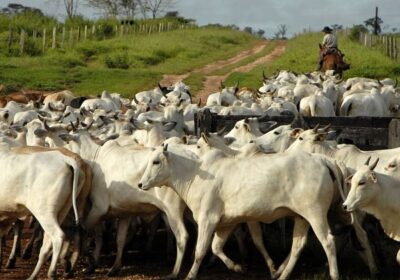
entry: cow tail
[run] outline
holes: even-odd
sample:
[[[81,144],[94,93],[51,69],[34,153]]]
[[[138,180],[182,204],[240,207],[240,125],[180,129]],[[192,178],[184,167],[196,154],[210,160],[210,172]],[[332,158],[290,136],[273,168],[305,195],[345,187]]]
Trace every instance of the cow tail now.
[[[73,176],[72,195],[72,205],[74,213],[76,226],[79,227],[80,223],[80,220],[77,207],[77,196],[79,184],[79,181],[80,169],[77,164],[75,160],[69,157],[65,156],[64,155],[64,160],[65,160],[67,165],[68,165],[72,168],[73,172]]]

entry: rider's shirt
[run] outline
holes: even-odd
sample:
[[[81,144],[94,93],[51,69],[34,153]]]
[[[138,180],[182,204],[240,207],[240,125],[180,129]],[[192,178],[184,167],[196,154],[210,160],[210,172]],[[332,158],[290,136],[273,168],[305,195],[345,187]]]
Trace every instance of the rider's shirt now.
[[[337,48],[337,40],[335,36],[336,35],[330,34],[326,34],[323,39],[322,44],[324,46],[328,48]]]

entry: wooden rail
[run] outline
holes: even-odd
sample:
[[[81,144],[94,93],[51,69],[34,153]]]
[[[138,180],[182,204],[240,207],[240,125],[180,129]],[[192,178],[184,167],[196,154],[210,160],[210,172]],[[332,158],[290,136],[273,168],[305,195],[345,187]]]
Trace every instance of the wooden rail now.
[[[342,143],[352,143],[365,150],[400,147],[400,119],[385,117],[303,117],[309,127],[315,127],[318,123],[322,126],[330,124],[332,129],[341,130],[340,136],[338,141]],[[224,127],[228,130],[232,129],[236,122],[247,117],[260,117],[258,116],[221,116],[210,112],[208,109],[195,115],[195,134],[198,135],[203,132],[216,132]],[[293,121],[293,116],[278,116],[263,118],[262,122],[274,121],[280,125],[289,124]]]

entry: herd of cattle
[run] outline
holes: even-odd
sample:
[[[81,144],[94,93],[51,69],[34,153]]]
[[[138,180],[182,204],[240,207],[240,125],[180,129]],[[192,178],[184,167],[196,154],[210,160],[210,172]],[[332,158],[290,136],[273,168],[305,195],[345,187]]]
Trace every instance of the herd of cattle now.
[[[79,256],[88,256],[87,272],[93,272],[99,261],[103,240],[104,220],[116,221],[117,254],[109,275],[114,275],[119,271],[124,247],[128,236],[143,223],[151,223],[159,214],[176,239],[176,261],[170,277],[176,278],[180,271],[188,236],[184,220],[189,220],[197,225],[197,239],[193,264],[186,279],[196,278],[200,264],[209,248],[229,269],[239,272],[244,269],[224,254],[223,246],[238,224],[246,223],[255,246],[260,251],[273,279],[288,279],[305,245],[310,226],[321,243],[328,260],[330,278],[339,279],[333,230],[341,226],[352,227],[363,250],[359,251],[373,276],[378,272],[370,242],[362,225],[367,213],[375,216],[388,236],[400,242],[399,210],[400,184],[400,148],[374,151],[363,151],[352,145],[340,145],[335,140],[335,134],[326,127],[308,128],[300,116],[397,116],[400,94],[397,81],[356,78],[337,80],[332,76],[315,73],[305,75],[282,71],[273,77],[263,76],[263,86],[256,91],[221,85],[221,91],[209,95],[205,106],[194,104],[187,86],[180,81],[170,88],[159,85],[155,89],[138,93],[131,100],[106,92],[97,97],[75,97],[68,91],[50,94],[17,94],[0,97],[0,235],[2,239],[13,228],[14,242],[6,267],[14,268],[24,222],[32,221],[34,229],[28,247],[43,234],[42,244],[36,266],[29,279],[37,278],[40,268],[51,255],[48,277],[55,278],[58,259],[63,260],[66,274],[72,275]],[[265,247],[260,222],[269,223],[289,216],[294,220],[293,239],[290,253],[281,265],[276,267]],[[195,113],[205,108],[222,115],[259,115],[238,121],[231,131],[193,135]],[[275,123],[262,121],[263,116],[294,115],[293,124],[279,126]],[[87,250],[94,239],[94,250]],[[396,258],[400,264],[400,250]],[[24,252],[29,255],[31,246]]]

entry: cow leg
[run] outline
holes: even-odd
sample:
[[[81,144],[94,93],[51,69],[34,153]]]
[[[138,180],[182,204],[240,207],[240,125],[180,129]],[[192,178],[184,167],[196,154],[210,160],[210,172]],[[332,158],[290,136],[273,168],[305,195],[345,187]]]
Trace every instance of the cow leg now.
[[[375,261],[367,234],[361,225],[356,215],[354,215],[354,221],[353,226],[358,239],[361,245],[364,250],[361,253],[363,257],[364,261],[366,259],[367,264],[369,268],[370,272],[372,276],[377,275],[378,271]]]
[[[18,219],[17,219],[14,224],[13,229],[14,236],[13,241],[13,246],[6,265],[6,268],[11,269],[11,268],[15,268],[16,257],[21,255],[21,239],[22,231],[24,224],[24,222]]]
[[[242,265],[246,263],[246,259],[248,254],[247,248],[245,244],[245,239],[246,233],[241,226],[239,226],[233,231],[233,235],[234,235],[238,245],[241,258]]]
[[[337,263],[336,252],[335,244],[333,235],[331,234],[327,220],[320,215],[310,218],[309,221],[313,229],[316,236],[321,243],[328,259],[330,276],[332,280],[336,280],[339,279],[339,275]]]
[[[80,227],[78,231],[74,233],[74,247],[73,251],[69,260],[70,266],[70,272],[66,271],[66,276],[69,277],[73,277],[73,272],[75,268],[77,261],[80,255],[82,249],[83,237],[83,233]]]
[[[164,209],[168,222],[176,240],[176,258],[173,270],[171,274],[166,277],[175,279],[178,275],[181,267],[186,246],[188,238],[188,234],[185,227],[183,219],[183,210],[174,211],[172,214],[169,209]]]
[[[98,267],[97,266],[99,262],[101,251],[103,244],[103,226],[100,224],[95,227],[95,248],[93,253],[94,261],[94,267]]]
[[[23,251],[22,255],[22,259],[26,260],[31,258],[32,252],[36,238],[40,235],[41,227],[39,223],[35,220],[33,222],[33,231],[31,236],[28,242]]]
[[[0,268],[1,270],[1,266],[3,262],[3,252],[4,240],[5,240],[3,235],[0,231]]]
[[[50,253],[52,246],[51,241],[48,235],[45,233],[43,238],[43,242],[42,246],[40,250],[38,261],[34,270],[28,279],[28,280],[32,280],[36,279],[42,265],[44,264],[48,257]]]
[[[210,219],[210,217],[203,217],[199,219],[198,228],[198,234],[195,252],[195,259],[193,264],[185,280],[195,279],[202,261],[210,245],[211,239],[216,226],[217,222]],[[220,217],[213,217],[216,218]]]
[[[157,214],[155,218],[150,222],[149,228],[149,232],[148,237],[145,248],[145,251],[147,254],[150,253],[157,230],[160,224],[160,214]]]
[[[128,218],[120,219],[118,223],[117,234],[117,252],[115,261],[112,267],[109,271],[107,275],[109,276],[113,276],[117,275],[121,267],[121,261],[123,253],[124,248],[126,243],[127,234],[129,227],[131,218],[129,216]]]
[[[223,248],[228,238],[235,226],[230,226],[228,227],[220,228],[216,230],[213,238],[211,248],[212,246],[212,251],[215,255],[221,259],[228,268],[228,269],[232,270],[236,272],[243,273],[244,271],[243,267],[239,264],[235,264],[229,257],[227,257],[223,251]]]
[[[273,261],[265,248],[265,245],[263,240],[262,231],[261,227],[259,222],[248,222],[247,224],[253,241],[256,247],[263,257],[269,269],[271,276],[276,272],[275,266]]]
[[[166,251],[167,257],[167,262],[169,263],[173,263],[173,254],[174,240],[171,231],[171,227],[165,214],[163,212],[161,215],[165,224],[167,236],[167,253]]]
[[[301,218],[295,218],[294,223],[293,233],[292,246],[291,250],[288,256],[285,260],[280,266],[278,270],[274,275],[273,278],[277,278],[279,275],[279,279],[288,279],[301,253],[301,252],[305,245],[307,240],[307,234],[309,229],[309,225],[307,221]]]

